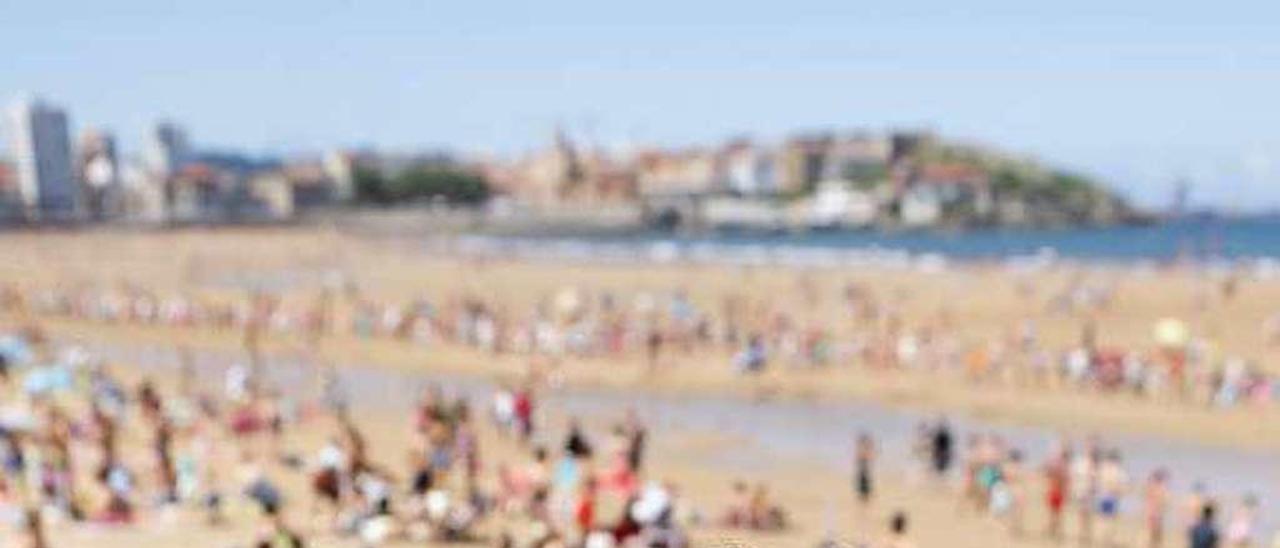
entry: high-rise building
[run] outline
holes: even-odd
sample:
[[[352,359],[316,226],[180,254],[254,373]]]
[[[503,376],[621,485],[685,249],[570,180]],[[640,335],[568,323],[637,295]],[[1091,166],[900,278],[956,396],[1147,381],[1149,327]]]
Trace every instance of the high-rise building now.
[[[26,100],[15,104],[10,111],[11,137],[18,175],[21,202],[30,217],[43,219],[66,219],[77,215],[77,189],[73,169],[67,117],[63,110],[39,100]]]
[[[157,124],[153,130],[147,152],[148,167],[156,174],[163,177],[168,177],[174,175],[191,160],[191,153],[186,131],[180,126],[170,121],[164,121]]]

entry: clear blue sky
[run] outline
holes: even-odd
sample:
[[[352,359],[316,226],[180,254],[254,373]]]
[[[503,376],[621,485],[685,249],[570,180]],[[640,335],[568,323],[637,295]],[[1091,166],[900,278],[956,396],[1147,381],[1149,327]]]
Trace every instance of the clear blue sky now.
[[[35,92],[69,108],[74,126],[103,125],[118,133],[126,150],[137,151],[145,127],[163,115],[185,123],[197,144],[286,152],[365,144],[398,148],[443,146],[462,151],[518,152],[543,144],[558,121],[604,144],[705,142],[740,133],[776,138],[792,130],[836,126],[928,126],[950,137],[970,139],[1040,156],[1047,161],[1102,176],[1144,203],[1166,203],[1173,180],[1182,175],[1195,181],[1194,201],[1234,207],[1280,207],[1280,3],[1141,0],[1038,2],[1023,0],[918,1],[790,0],[760,4],[723,0],[436,2],[427,1],[223,0],[217,2],[0,0],[0,99]]]

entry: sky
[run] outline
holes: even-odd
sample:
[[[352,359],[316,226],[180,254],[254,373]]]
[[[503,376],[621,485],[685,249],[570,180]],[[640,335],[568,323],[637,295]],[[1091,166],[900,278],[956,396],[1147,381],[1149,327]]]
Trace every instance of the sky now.
[[[916,1],[792,0],[758,3],[743,0],[541,1],[220,0],[216,2],[0,0],[0,101],[36,94],[66,108],[76,129],[95,125],[115,132],[126,152],[140,152],[146,129],[161,117],[180,121],[200,146],[289,154],[355,145],[404,150],[430,148],[510,156],[545,145],[558,124],[590,143],[608,146],[709,144],[739,134],[774,140],[804,129],[925,127],[953,139],[988,144],[1098,177],[1144,206],[1166,206],[1179,179],[1191,181],[1193,204],[1240,210],[1280,209],[1280,1],[1079,0],[1053,3],[1021,0]]]

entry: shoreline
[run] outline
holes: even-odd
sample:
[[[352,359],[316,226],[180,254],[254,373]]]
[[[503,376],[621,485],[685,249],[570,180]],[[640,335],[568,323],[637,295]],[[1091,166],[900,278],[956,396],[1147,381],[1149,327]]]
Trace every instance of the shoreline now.
[[[694,546],[740,545],[745,546],[812,547],[827,537],[852,546],[879,538],[890,515],[901,508],[909,510],[913,524],[912,537],[922,546],[983,547],[998,539],[1016,546],[1051,547],[1066,541],[1045,538],[1040,530],[1045,517],[1038,497],[1044,487],[1036,474],[1028,478],[1021,509],[1024,531],[1020,536],[1011,536],[1003,519],[966,505],[956,476],[937,483],[914,469],[914,464],[894,461],[902,440],[883,440],[893,448],[883,456],[877,473],[876,502],[866,509],[857,505],[848,489],[845,470],[837,463],[810,455],[767,448],[733,433],[680,422],[676,425],[649,416],[646,422],[656,427],[650,469],[661,470],[649,479],[676,484],[701,524],[689,530]],[[766,483],[778,503],[788,511],[792,526],[780,531],[730,529],[713,523],[720,509],[735,502],[729,485],[746,477]],[[151,513],[159,520],[145,526],[111,527],[95,526],[55,527],[54,540],[77,543],[92,537],[95,546],[123,548],[141,542],[177,542],[189,536],[180,524],[189,519],[185,510],[178,516]],[[403,445],[403,423],[412,405],[410,400],[383,400],[380,405],[358,405],[354,417],[365,427],[372,447],[385,459],[386,449]],[[557,389],[546,394],[548,410],[541,417],[543,443],[556,440],[569,416],[585,417],[588,428],[600,429],[610,413],[584,415],[582,406],[569,405]],[[245,523],[254,521],[246,502],[231,501],[229,505],[230,526],[200,532],[201,539],[219,538],[221,545],[234,545],[246,535]],[[482,439],[488,450],[488,463],[520,461],[520,450],[507,438],[497,436],[486,427]],[[298,502],[306,500],[305,487],[285,470],[273,472],[294,504],[289,516],[294,525],[308,528],[308,516],[297,512]],[[164,386],[173,385],[173,366],[128,367],[132,362],[118,360],[116,367],[132,378],[152,378]],[[322,423],[311,422],[306,428],[291,429],[285,444],[293,449],[319,444]],[[444,388],[447,394],[483,402],[471,388],[461,387],[446,379],[431,379],[430,383]],[[351,540],[317,530],[309,546],[334,547],[350,545]],[[214,363],[193,364],[200,375],[215,378],[228,364],[216,356],[200,354]],[[1120,522],[1122,539],[1138,536],[1138,523],[1131,514]],[[813,482],[814,473],[835,477],[841,481]],[[488,532],[511,523],[501,520],[482,529]],[[368,392],[353,392],[353,399],[367,403]],[[390,542],[389,547],[421,545],[413,542]],[[734,452],[757,455],[744,462]],[[622,405],[606,406],[615,413]],[[957,533],[967,540],[956,542]],[[669,395],[674,399],[694,396]]]
[[[1147,438],[1280,455],[1280,410],[1213,410],[1180,404],[1139,401],[1117,401],[1108,395],[1063,391],[1040,395],[1035,403],[1024,400],[1017,387],[973,386],[960,398],[922,387],[927,379],[896,372],[880,376],[858,371],[859,382],[831,384],[831,371],[775,372],[764,377],[744,378],[726,372],[697,375],[645,374],[637,360],[568,360],[559,365],[553,374],[561,386],[618,393],[638,393],[677,398],[725,398],[743,402],[770,402],[833,406],[849,401],[924,414],[957,414],[1003,426],[1042,428],[1078,438],[1103,431]],[[262,341],[264,356],[274,359],[302,359],[339,365],[339,369],[376,368],[392,372],[455,375],[481,382],[517,378],[525,372],[531,358],[522,356],[491,356],[463,347],[425,349],[387,340],[326,340],[320,349],[305,349],[298,340],[274,337]],[[94,325],[81,322],[45,319],[40,322],[70,340],[92,344],[148,341],[154,351],[183,347],[214,352],[230,360],[244,353],[239,332],[194,332],[178,328]],[[1081,412],[1080,404],[1089,404],[1091,411]]]
[[[638,310],[666,310],[674,300],[726,319],[723,302],[746,298],[744,330],[766,329],[784,315],[799,334],[818,327],[852,348],[873,349],[900,333],[895,326],[949,333],[957,350],[984,341],[1003,346],[1021,336],[1021,324],[1035,321],[1035,344],[1053,353],[1077,343],[1082,327],[1097,321],[1103,346],[1150,352],[1154,321],[1177,316],[1222,354],[1237,353],[1272,375],[1280,372],[1265,326],[1280,298],[1280,283],[1261,274],[1224,278],[1211,269],[1072,268],[1056,263],[1043,269],[1021,271],[998,265],[961,263],[936,270],[877,266],[858,268],[735,267],[716,264],[569,264],[504,257],[483,259],[433,253],[419,238],[365,238],[337,232],[291,228],[144,234],[0,236],[10,255],[0,266],[0,279],[26,303],[10,309],[26,314],[1,318],[13,325],[41,324],[59,340],[140,349],[152,360],[174,362],[175,349],[188,347],[210,363],[232,364],[245,354],[244,324],[211,320],[228,311],[235,317],[259,295],[270,295],[277,307],[259,332],[259,356],[300,370],[299,382],[311,382],[305,363],[337,365],[339,374],[384,376],[380,390],[408,402],[421,379],[467,379],[485,386],[525,378],[532,367],[540,371],[567,414],[600,415],[601,403],[650,405],[661,418],[652,424],[687,426],[705,454],[673,449],[673,473],[702,483],[710,500],[723,500],[732,476],[759,474],[798,515],[797,537],[745,537],[747,545],[812,546],[835,507],[842,527],[851,508],[847,441],[858,428],[868,428],[886,444],[884,485],[919,517],[919,539],[946,543],[948,531],[969,531],[983,547],[1006,534],[993,517],[955,518],[957,500],[913,488],[892,467],[902,462],[913,423],[946,412],[963,431],[981,430],[1006,437],[1036,465],[1061,433],[1078,441],[1096,433],[1124,451],[1137,475],[1169,464],[1179,494],[1188,482],[1204,478],[1232,500],[1261,481],[1267,508],[1277,500],[1270,463],[1280,451],[1280,403],[1211,408],[1202,398],[1181,402],[1088,384],[1070,384],[1065,376],[1034,377],[1030,359],[1025,369],[998,367],[974,376],[963,351],[948,351],[918,362],[884,360],[860,350],[840,351],[820,363],[778,352],[764,371],[747,375],[735,367],[735,345],[715,337],[683,346],[675,337],[659,361],[646,363],[643,343],[626,343],[615,350],[508,346],[486,349],[444,323],[428,325],[426,334],[381,319],[429,306],[440,322],[459,322],[468,302],[478,302],[515,327],[567,294],[587,304],[606,298]],[[300,326],[319,295],[337,295],[331,317],[316,339]],[[775,452],[758,461],[733,453],[742,443]],[[187,319],[153,312],[193,305],[204,311]],[[100,315],[122,301],[153,311]],[[1032,481],[1028,510],[1040,511],[1039,487]],[[135,356],[103,352],[114,364],[129,365]],[[1141,498],[1131,492],[1128,516],[1133,517]],[[566,330],[573,322],[555,318],[553,326]],[[1269,532],[1277,522],[1264,516],[1262,524]],[[815,472],[832,481],[813,482]]]
[[[36,225],[0,230],[0,238],[45,235],[91,234],[125,236],[180,236],[186,234],[230,234],[261,232],[328,232],[355,239],[419,241],[433,248],[493,256],[518,252],[523,259],[575,260],[594,256],[599,262],[712,264],[787,267],[911,266],[916,263],[1029,266],[1049,264],[1077,268],[1189,267],[1197,270],[1230,267],[1261,268],[1274,271],[1280,268],[1280,255],[1262,248],[1226,252],[1213,248],[1223,244],[1222,230],[1253,225],[1258,230],[1280,227],[1280,214],[1191,216],[1152,223],[1134,223],[1028,226],[996,226],[897,228],[847,227],[782,230],[730,226],[694,231],[665,231],[642,225],[549,222],[519,223],[510,226],[476,219],[474,213],[440,212],[422,209],[402,208],[383,211],[320,212],[287,222],[151,224],[137,223]],[[1160,243],[1147,242],[1125,251],[1108,250],[1110,243],[1127,239],[1150,240],[1155,233],[1186,230]],[[1096,239],[1094,250],[1078,247],[1080,237]],[[986,241],[968,249],[966,242]]]

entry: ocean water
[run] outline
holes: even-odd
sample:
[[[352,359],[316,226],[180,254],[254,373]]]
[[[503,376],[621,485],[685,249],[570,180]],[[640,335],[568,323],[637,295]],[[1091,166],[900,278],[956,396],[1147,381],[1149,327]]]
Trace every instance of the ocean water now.
[[[956,232],[924,231],[883,232],[868,230],[832,230],[797,233],[773,233],[729,230],[686,235],[650,231],[622,234],[580,234],[571,236],[467,237],[460,240],[464,250],[543,257],[614,259],[643,255],[659,259],[713,260],[721,257],[734,261],[765,262],[771,258],[786,262],[838,262],[870,258],[937,256],[955,260],[980,261],[1032,256],[1049,256],[1072,260],[1104,262],[1163,262],[1181,259],[1202,262],[1253,260],[1275,260],[1280,257],[1280,216],[1240,218],[1188,218],[1151,225],[1046,229],[976,229]]]

